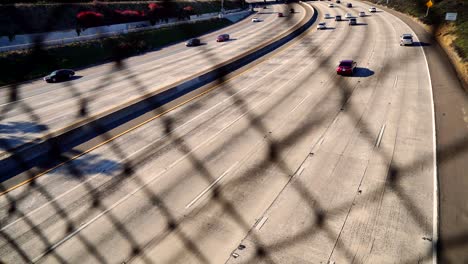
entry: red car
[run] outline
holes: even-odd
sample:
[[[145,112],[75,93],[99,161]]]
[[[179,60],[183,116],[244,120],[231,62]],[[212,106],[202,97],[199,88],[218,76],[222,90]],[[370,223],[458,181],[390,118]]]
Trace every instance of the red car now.
[[[218,36],[216,41],[219,42],[223,42],[229,40],[230,36],[227,34],[223,34]]]
[[[342,75],[353,75],[354,72],[356,67],[356,62],[352,60],[341,60],[336,70],[337,74]]]
[[[278,17],[284,17],[283,13],[279,12],[278,15]]]

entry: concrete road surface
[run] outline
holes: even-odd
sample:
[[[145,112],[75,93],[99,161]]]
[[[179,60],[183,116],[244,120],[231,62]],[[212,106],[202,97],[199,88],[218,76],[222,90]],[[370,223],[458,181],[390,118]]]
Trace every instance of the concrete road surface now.
[[[236,24],[201,37],[203,45],[196,47],[185,47],[185,43],[165,47],[160,51],[138,56],[125,60],[125,67],[120,68],[114,63],[110,63],[77,71],[75,80],[58,83],[47,83],[42,80],[37,80],[19,87],[20,100],[11,101],[10,89],[0,89],[0,107],[2,111],[2,128],[0,132],[3,142],[0,152],[10,149],[42,137],[49,133],[71,125],[83,118],[104,112],[139,97],[147,93],[159,90],[166,86],[203,71],[217,64],[228,60],[279,35],[301,21],[306,13],[297,5],[298,13],[283,19],[277,17],[277,12],[284,10],[284,5],[274,5],[267,9],[262,9],[256,16],[263,21],[256,23],[252,23],[250,17]],[[223,33],[229,33],[232,40],[222,43],[216,43],[216,36]],[[81,105],[86,105],[86,116],[82,116]],[[139,85],[143,85],[145,89],[134,89]],[[285,23],[286,20],[292,23]]]
[[[350,27],[346,21],[327,20],[329,30],[317,31],[313,28],[287,46],[251,68],[240,71],[210,92],[187,103],[37,178],[33,184],[26,184],[0,197],[0,259],[8,263],[36,262],[43,263],[355,263],[430,263],[434,261],[433,241],[436,237],[434,187],[434,125],[431,86],[426,60],[421,47],[399,47],[399,36],[411,30],[405,23],[387,12],[380,12],[358,19],[359,25]],[[327,8],[328,2],[314,2],[321,22],[324,13],[335,15],[350,12],[355,15],[369,7],[355,1],[351,10],[342,6]],[[353,77],[337,76],[335,70],[338,60],[355,59],[359,65]]]

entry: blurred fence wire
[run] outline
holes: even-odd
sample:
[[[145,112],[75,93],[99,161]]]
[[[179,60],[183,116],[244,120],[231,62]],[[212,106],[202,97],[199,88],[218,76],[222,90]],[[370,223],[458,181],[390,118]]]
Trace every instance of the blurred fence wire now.
[[[141,179],[146,178],[135,169],[151,161],[160,149],[155,145],[151,145],[144,151],[130,157],[107,130],[93,122],[92,128],[107,145],[122,164],[114,165],[120,168],[119,174],[108,180],[104,187],[97,188],[86,181],[82,181],[83,186],[90,195],[83,202],[90,206],[89,214],[98,210],[102,215],[127,242],[132,249],[130,260],[136,257],[146,263],[152,263],[145,250],[158,244],[170,235],[175,235],[200,263],[211,263],[209,257],[204,254],[198,245],[196,239],[192,238],[181,229],[185,219],[179,219],[170,212],[169,205],[164,202],[160,194],[153,192]],[[20,156],[16,156],[16,163],[30,181],[12,196],[3,186],[0,191],[8,202],[8,208],[2,208],[7,214],[1,217],[0,222],[3,226],[12,219],[22,219],[31,233],[41,241],[46,249],[39,257],[50,256],[60,263],[69,263],[66,259],[54,250],[64,242],[52,242],[43,229],[34,223],[27,212],[16,206],[33,193],[38,193],[48,201],[59,219],[67,224],[66,236],[74,234],[88,254],[100,263],[109,263],[97,246],[79,232],[81,228],[63,206],[56,202],[55,196],[37,181],[37,175],[46,169],[39,166],[33,168]],[[161,232],[143,246],[117,215],[100,201],[111,190],[116,190],[130,180],[138,187],[150,205],[159,209],[164,217],[166,228],[165,232]],[[313,224],[291,237],[268,244],[252,233],[257,246],[254,258],[249,259],[250,263],[276,263],[271,254],[298,243],[320,231],[325,233],[332,241],[338,236],[326,223],[329,215],[340,211],[346,204],[330,209],[325,209],[301,181],[290,181],[290,187],[309,205],[309,209],[315,220]],[[279,139],[268,139],[269,151],[265,157],[242,177],[229,184],[233,186],[240,184],[245,178],[262,173],[269,168],[278,168],[290,178],[295,174],[295,168],[290,168],[283,160],[284,151],[325,122],[321,117],[300,124],[293,132]],[[113,67],[109,71],[106,78],[89,93],[84,94],[71,82],[64,85],[76,100],[76,117],[93,120],[93,112],[88,109],[89,102],[93,101],[102,89],[113,82],[117,72],[123,74],[135,90],[144,95],[151,91],[143,83],[121,55],[120,43],[115,43]],[[431,164],[432,157],[422,156],[412,164],[404,167],[398,167],[390,163],[387,179],[379,187],[364,194],[370,197],[389,187],[400,199],[415,221],[430,234],[431,230],[412,198],[398,183],[401,178],[417,169],[423,164]],[[173,115],[162,114],[167,110],[164,106],[153,109],[154,115],[160,116],[166,141],[179,151],[192,164],[192,168],[209,183],[216,180],[210,169],[182,137],[175,132]],[[244,113],[251,127],[260,135],[268,135],[269,131],[262,120],[262,116],[254,114],[248,102],[231,87],[224,72],[219,72],[216,83],[223,87],[216,91],[228,95],[234,106]],[[369,144],[374,144],[375,137],[366,122],[348,101],[354,91],[354,87],[348,87],[347,83],[335,78],[330,78],[335,88],[333,92],[339,92],[343,113],[360,125],[362,136]],[[18,109],[28,114],[28,118],[34,123],[39,125],[44,123],[36,112],[22,97],[22,84],[15,83],[6,87],[8,95],[8,102],[0,107],[0,121],[4,121],[7,114]],[[49,157],[53,164],[63,163],[62,169],[66,170],[67,174],[79,179],[86,178],[86,173],[82,167],[70,161],[70,156],[61,149],[60,142],[54,141],[47,126],[43,125],[43,134],[50,147]],[[252,227],[243,218],[234,205],[223,193],[221,189],[215,187],[210,198],[222,206],[223,210],[247,235]],[[13,237],[2,229],[0,237],[7,245],[0,249],[0,256],[7,251],[14,251],[18,262],[30,263],[35,261],[23,246],[24,242],[21,237]],[[438,149],[439,164],[468,150],[468,138],[463,141],[454,143],[449,149]],[[35,41],[34,50],[29,68],[25,68],[22,74],[26,75],[40,63],[44,63],[42,39],[38,37]],[[468,234],[462,235],[444,243],[449,247],[467,247]],[[201,47],[207,60],[215,64],[219,63],[218,55],[205,47]],[[350,260],[354,255],[347,245],[339,244],[336,250],[342,251]],[[59,4],[52,20],[45,24],[44,32],[62,14]],[[14,151],[15,147],[7,140],[0,140],[0,149]],[[334,65],[329,57],[318,57],[317,65]],[[382,67],[389,73],[398,64],[387,61]],[[386,152],[377,150],[376,155],[382,156],[384,160],[392,161]],[[312,56],[318,52],[320,47],[310,46],[308,53]],[[423,260],[418,259],[408,259],[404,263],[415,263]],[[428,251],[425,258],[432,259],[432,251]],[[212,203],[207,203],[200,210],[210,207]],[[87,212],[79,216],[85,220]],[[227,138],[226,145],[234,140]],[[207,234],[199,233],[197,239]],[[431,241],[435,246],[439,241]],[[302,82],[309,81],[307,76]],[[28,27],[27,23],[19,26]],[[323,95],[325,101],[328,95]],[[290,19],[285,20],[292,24]]]

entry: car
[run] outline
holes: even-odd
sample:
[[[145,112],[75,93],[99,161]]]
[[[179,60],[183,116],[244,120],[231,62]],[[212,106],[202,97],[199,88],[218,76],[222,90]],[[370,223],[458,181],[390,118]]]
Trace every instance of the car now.
[[[400,37],[400,46],[413,45],[413,38],[412,34],[402,34]]]
[[[366,13],[362,11],[360,12],[359,13],[359,17],[365,17],[366,15]]]
[[[342,19],[341,15],[336,15],[335,17],[335,21],[342,21]]]
[[[336,3],[339,4],[342,2],[340,0],[336,0]]]
[[[200,39],[196,38],[191,38],[193,39],[189,39],[186,43],[186,46],[189,47],[195,46],[199,46],[201,43]]]
[[[345,18],[351,18],[354,16],[350,13],[346,13],[345,16]]]
[[[328,7],[333,8],[334,6],[333,2],[332,4],[331,2],[328,6]]]
[[[291,8],[290,11],[290,13],[295,13],[295,12],[294,8]]]
[[[219,42],[223,42],[229,40],[230,38],[229,34],[222,34],[218,36],[216,41]]]
[[[320,22],[319,24],[318,22],[317,29],[319,30],[326,29],[326,23],[324,22]]]
[[[261,22],[261,20],[259,18],[255,17],[254,18],[253,17],[251,21],[254,22]]]
[[[369,12],[376,12],[377,11],[375,7],[370,7],[369,10]]]
[[[349,25],[357,25],[357,19],[355,18],[350,18],[349,21]]]
[[[279,12],[278,15],[278,17],[284,17],[283,13]]]
[[[342,60],[341,62],[340,60],[338,67],[337,65],[336,71],[338,75],[353,75],[354,72],[356,68],[357,63],[355,61],[351,60]]]
[[[324,16],[324,19],[328,19],[332,18],[330,14],[326,13]]]
[[[352,8],[352,3],[347,3],[347,5],[345,5],[349,8]]]
[[[43,78],[45,82],[53,82],[69,80],[71,79],[71,77],[75,75],[75,72],[73,70],[69,69],[60,69],[55,71],[54,71],[48,75]]]

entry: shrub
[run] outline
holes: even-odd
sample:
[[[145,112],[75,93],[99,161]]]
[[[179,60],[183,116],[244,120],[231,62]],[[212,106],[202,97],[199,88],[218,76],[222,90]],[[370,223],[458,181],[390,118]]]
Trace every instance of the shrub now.
[[[99,26],[103,24],[104,16],[103,14],[97,12],[91,11],[82,11],[84,12],[79,12],[76,17],[78,25],[83,28],[87,28],[92,27]]]

